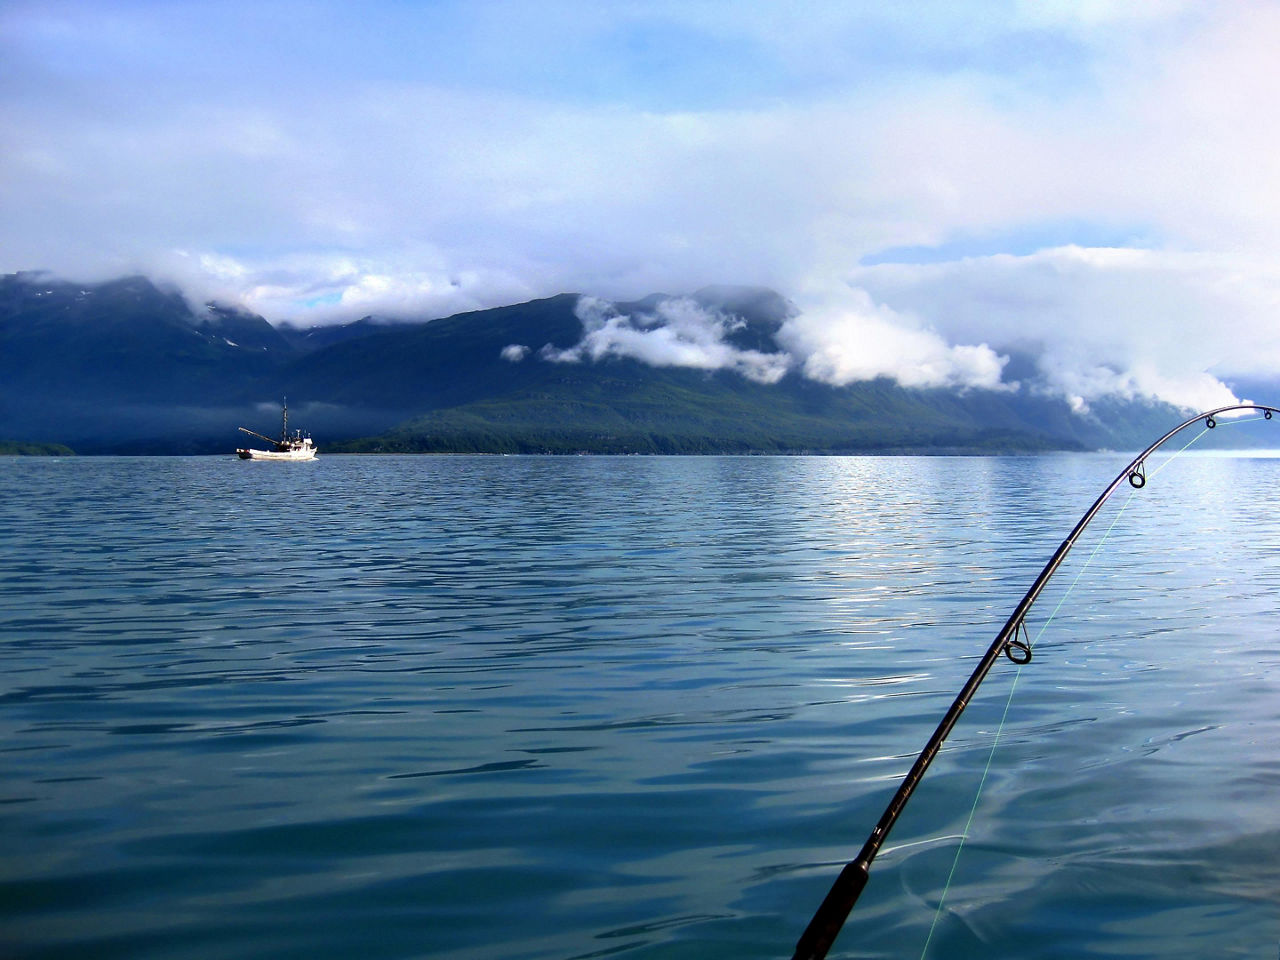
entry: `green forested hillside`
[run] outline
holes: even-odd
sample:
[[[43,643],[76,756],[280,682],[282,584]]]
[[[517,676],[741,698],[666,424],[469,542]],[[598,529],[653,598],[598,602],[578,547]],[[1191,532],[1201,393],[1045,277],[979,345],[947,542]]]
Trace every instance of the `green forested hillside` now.
[[[1020,378],[996,390],[908,390],[884,379],[833,387],[790,373],[771,385],[731,372],[652,365],[614,355],[565,354],[585,336],[575,293],[421,322],[383,323],[367,318],[335,330],[278,330],[261,317],[224,306],[191,304],[140,276],[84,287],[29,273],[0,278],[0,435],[16,442],[62,443],[83,453],[229,453],[239,442],[238,425],[271,434],[278,428],[280,403],[287,396],[293,425],[310,431],[323,451],[630,453],[917,452],[1005,452],[1106,447],[1130,449],[1177,421],[1182,411],[1143,401],[1100,401],[1084,416],[1035,386],[1036,358],[1019,356],[1009,366]],[[770,354],[780,350],[774,336],[791,307],[772,291],[724,287],[699,291],[694,297],[735,320],[727,338],[738,349]],[[670,298],[656,295],[620,311],[651,311]]]

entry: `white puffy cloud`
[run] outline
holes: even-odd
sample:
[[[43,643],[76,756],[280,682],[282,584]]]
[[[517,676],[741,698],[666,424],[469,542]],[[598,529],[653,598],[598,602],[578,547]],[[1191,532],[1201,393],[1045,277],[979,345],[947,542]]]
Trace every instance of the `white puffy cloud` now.
[[[741,318],[703,306],[688,298],[668,298],[647,311],[623,313],[613,302],[582,296],[575,310],[585,329],[581,342],[566,350],[544,348],[541,358],[555,362],[599,361],[612,357],[629,357],[651,365],[711,370],[731,370],[759,383],[775,383],[793,368],[812,380],[839,386],[886,376],[907,387],[939,387],[1003,389],[1001,371],[1005,360],[984,344],[950,346],[936,334],[871,301],[864,291],[846,288],[783,321],[775,336],[781,350],[766,352],[735,347],[726,337],[746,324]]]
[[[584,325],[584,336],[578,344],[565,350],[543,350],[543,358],[557,362],[597,361],[610,357],[628,357],[657,367],[680,367],[707,370],[732,370],[756,382],[775,383],[786,374],[791,359],[784,354],[741,349],[726,341],[725,336],[743,323],[740,319],[706,308],[687,298],[673,298],[659,302],[652,312],[620,313],[614,304],[594,297],[581,297],[575,312]]]
[[[536,296],[538,291],[511,274],[500,270],[448,270],[439,252],[425,247],[382,257],[341,253],[283,255],[262,263],[225,255],[193,254],[182,250],[157,259],[145,268],[133,267],[158,280],[183,288],[192,302],[220,301],[239,304],[274,321],[291,321],[305,325],[341,322],[368,315],[398,319],[431,319],[503,303],[519,302]]]
[[[1001,373],[1005,360],[986,345],[950,345],[935,332],[919,325],[916,321],[877,303],[863,290],[846,286],[811,296],[799,314],[784,323],[778,338],[796,360],[806,377],[838,386],[882,377],[890,378],[907,387],[970,387],[1001,389]]]
[[[504,347],[500,352],[501,358],[509,362],[516,363],[522,362],[530,353],[530,349],[527,345],[515,344],[511,344]]]
[[[1234,376],[1265,378],[1280,370],[1280,265],[1239,255],[1064,247],[1022,256],[996,255],[928,265],[881,265],[854,270],[855,281],[876,297],[935,321],[940,334],[956,342],[982,338],[1005,349],[1021,348],[1037,354],[1047,384],[1056,391],[1084,402],[1105,394],[1154,397],[1182,406],[1204,408],[1231,402],[1234,394],[1221,382]]]

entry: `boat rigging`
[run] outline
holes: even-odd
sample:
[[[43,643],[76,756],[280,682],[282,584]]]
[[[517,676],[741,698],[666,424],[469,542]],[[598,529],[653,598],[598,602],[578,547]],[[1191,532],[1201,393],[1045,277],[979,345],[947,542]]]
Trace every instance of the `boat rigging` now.
[[[261,450],[253,448],[237,448],[236,453],[241,460],[276,460],[299,461],[315,459],[318,451],[311,437],[296,429],[292,437],[288,430],[288,412],[287,399],[283,402],[283,415],[281,435],[278,441],[244,427],[237,428],[242,432],[265,441],[273,446],[268,450]]]

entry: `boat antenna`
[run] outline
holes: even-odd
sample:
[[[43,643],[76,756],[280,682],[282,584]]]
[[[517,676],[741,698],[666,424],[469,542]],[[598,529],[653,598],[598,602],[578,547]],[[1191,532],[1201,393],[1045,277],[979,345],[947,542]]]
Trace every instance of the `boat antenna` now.
[[[1179,432],[1202,421],[1206,430],[1215,428],[1220,414],[1250,411],[1261,412],[1268,421],[1280,408],[1246,403],[1217,408],[1197,415],[1181,423],[1145,449],[1118,474],[1076,524],[1020,600],[911,767],[856,858],[845,865],[797,943],[792,960],[823,960],[867,883],[870,866],[910,798],[973,695],[1001,655],[1020,665],[1031,662],[1031,645],[1025,634],[1024,618],[1051,577],[1060,566],[1078,538],[1104,504],[1126,479],[1135,490],[1146,486],[1145,460]]]

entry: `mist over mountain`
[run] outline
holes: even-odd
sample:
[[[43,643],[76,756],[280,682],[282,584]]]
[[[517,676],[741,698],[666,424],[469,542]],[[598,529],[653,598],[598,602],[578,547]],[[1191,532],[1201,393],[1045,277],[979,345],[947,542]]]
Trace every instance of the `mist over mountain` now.
[[[909,387],[883,377],[842,382],[822,375],[791,324],[797,312],[781,294],[762,288],[720,286],[617,303],[573,294],[420,321],[381,322],[371,317],[341,325],[303,329],[280,325],[236,306],[192,303],[139,275],[87,286],[22,272],[0,278],[0,441],[65,444],[82,453],[229,453],[239,442],[238,425],[270,434],[278,429],[281,399],[288,397],[291,424],[309,429],[323,450],[529,452],[993,452],[1138,446],[1176,421],[1183,411],[1155,401],[1103,397],[1084,410],[1044,388],[1034,350],[998,350],[997,378],[990,387]]]

